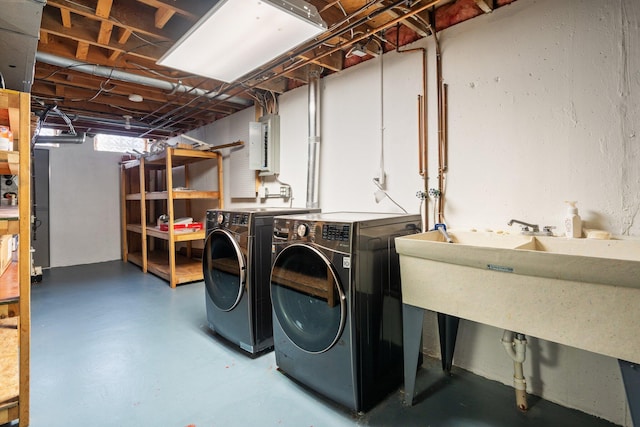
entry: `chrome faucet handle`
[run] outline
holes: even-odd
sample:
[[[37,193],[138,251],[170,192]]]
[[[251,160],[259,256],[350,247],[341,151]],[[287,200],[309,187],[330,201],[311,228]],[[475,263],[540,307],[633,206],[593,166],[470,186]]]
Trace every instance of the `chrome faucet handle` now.
[[[531,224],[515,219],[511,219],[508,223],[509,227],[515,223],[520,224],[523,232],[539,232],[539,226],[536,224]]]
[[[553,226],[543,226],[543,233],[547,235],[552,236],[553,234],[553,230],[557,227]]]

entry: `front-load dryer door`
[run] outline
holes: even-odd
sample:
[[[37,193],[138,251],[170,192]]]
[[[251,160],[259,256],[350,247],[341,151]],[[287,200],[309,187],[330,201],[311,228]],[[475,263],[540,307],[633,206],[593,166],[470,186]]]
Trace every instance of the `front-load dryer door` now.
[[[271,294],[274,313],[283,331],[296,346],[309,353],[322,353],[331,348],[339,339],[345,326],[346,314],[346,297],[338,277],[329,260],[321,252],[310,246],[301,244],[293,244],[282,250],[275,259],[271,275]]]
[[[231,233],[222,229],[215,229],[209,235],[205,243],[203,257],[203,267],[204,279],[207,293],[217,308],[224,311],[229,311],[236,307],[242,297],[246,279],[246,262],[238,244]]]

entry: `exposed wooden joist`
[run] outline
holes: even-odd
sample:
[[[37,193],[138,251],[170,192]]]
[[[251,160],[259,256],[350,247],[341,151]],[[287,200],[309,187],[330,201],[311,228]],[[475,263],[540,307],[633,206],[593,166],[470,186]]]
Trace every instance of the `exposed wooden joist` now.
[[[137,0],[141,3],[160,9],[165,9],[173,11],[173,13],[179,14],[193,22],[197,21],[202,15],[214,5],[214,2],[210,1],[192,0],[181,0],[180,2],[167,0]]]
[[[98,21],[88,20],[84,20],[83,25],[75,25],[71,28],[67,29],[60,25],[51,15],[50,11],[45,10],[42,16],[41,28],[49,33],[60,37],[67,38],[108,49],[126,52],[131,55],[140,57],[154,61],[161,57],[167,48],[163,47],[146,45],[142,42],[138,40],[130,40],[123,45],[111,41],[108,43],[101,43],[94,39],[100,30]]]
[[[124,45],[132,34],[132,30],[125,28],[120,28],[119,26],[118,31],[118,35],[117,42]]]
[[[166,7],[161,7],[156,11],[155,16],[155,26],[160,29],[163,28],[175,13],[176,12]]]
[[[335,52],[328,55],[324,54],[330,49],[325,47],[319,47],[311,51],[299,56],[305,60],[309,60],[315,64],[329,69],[333,71],[341,71],[344,66],[344,55],[340,52]]]
[[[77,45],[76,53],[75,55],[76,59],[81,60],[83,61],[87,59],[89,50],[89,44],[83,41],[79,41]]]
[[[61,9],[60,11],[62,26],[66,28],[71,28],[71,14],[69,10],[65,9]]]
[[[109,18],[112,6],[113,0],[98,0],[98,1],[95,12],[96,16],[103,18]]]
[[[172,31],[156,28],[154,23],[153,10],[143,11],[137,6],[138,2],[133,1],[121,2],[117,3],[115,7],[112,7],[109,18],[102,18],[95,15],[95,0],[47,0],[47,4],[44,9],[44,13],[53,8],[60,9],[62,13],[67,13],[71,12],[92,20],[107,20],[119,26],[130,30],[144,36],[150,36],[155,39],[169,41],[177,39],[184,31],[189,28],[189,24],[175,27]]]
[[[113,28],[113,24],[104,20],[100,25],[100,28],[97,40],[98,44],[105,45],[109,45]]]

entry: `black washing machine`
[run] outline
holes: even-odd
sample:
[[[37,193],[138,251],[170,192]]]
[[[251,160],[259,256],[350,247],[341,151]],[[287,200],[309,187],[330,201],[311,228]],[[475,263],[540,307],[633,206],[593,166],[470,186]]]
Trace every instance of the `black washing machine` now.
[[[318,393],[352,410],[359,412],[367,411],[398,387],[403,381],[402,306],[399,259],[395,249],[395,237],[419,232],[420,215],[339,212],[275,217],[273,241],[274,259],[271,275],[271,292],[274,316],[273,334],[276,363],[280,371]]]
[[[205,287],[205,297],[208,326],[216,333],[252,355],[268,350],[273,347],[272,328],[272,314],[269,287],[269,279],[272,253],[271,248],[271,239],[274,216],[292,213],[310,212],[310,209],[279,208],[267,209],[209,210],[206,216],[206,237],[203,256],[203,267]]]

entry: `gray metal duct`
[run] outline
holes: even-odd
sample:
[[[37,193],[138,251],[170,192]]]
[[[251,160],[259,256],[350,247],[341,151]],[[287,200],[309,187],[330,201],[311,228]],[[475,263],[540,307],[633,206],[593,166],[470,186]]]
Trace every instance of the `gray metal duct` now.
[[[133,83],[139,84],[172,92],[187,92],[196,96],[204,96],[210,98],[214,98],[218,96],[218,92],[211,92],[189,86],[182,84],[176,84],[159,79],[152,78],[117,70],[113,68],[90,64],[78,61],[43,52],[36,52],[36,60],[48,64],[66,68],[92,75]],[[253,101],[237,97],[230,97],[229,95],[221,94],[218,99],[224,100],[245,106],[252,105]]]
[[[41,143],[64,144],[81,144],[85,142],[86,137],[86,133],[80,133],[76,135],[56,135],[58,136],[41,135],[37,136],[36,144]]]
[[[307,189],[307,197],[306,208],[319,208],[319,170],[320,148],[321,137],[320,134],[320,109],[321,105],[320,100],[320,73],[317,69],[309,71],[308,88],[308,146]]]

